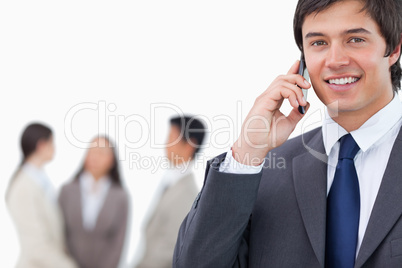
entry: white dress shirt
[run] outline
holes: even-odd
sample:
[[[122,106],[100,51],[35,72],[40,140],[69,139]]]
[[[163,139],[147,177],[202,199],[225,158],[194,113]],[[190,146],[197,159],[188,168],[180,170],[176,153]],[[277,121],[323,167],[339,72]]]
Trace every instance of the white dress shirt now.
[[[82,206],[82,211],[83,225],[85,229],[89,231],[95,228],[98,216],[103,205],[111,185],[110,177],[102,177],[97,181],[91,174],[87,172],[83,172],[79,177],[80,187],[82,199],[81,198]]]
[[[352,136],[361,149],[355,157],[355,166],[359,181],[361,205],[360,210],[359,231],[357,248],[356,253],[359,251],[377,195],[394,142],[401,127],[402,121],[402,105],[396,93],[393,100],[369,119],[357,130],[350,132]],[[324,121],[322,130],[325,149],[328,156],[327,180],[327,194],[328,194],[333,181],[338,158],[340,144],[338,140],[348,132],[331,119],[326,110],[326,118]]]
[[[360,150],[355,157],[355,166],[359,182],[361,203],[358,240],[356,255],[359,251],[368,223],[380,186],[391,151],[396,138],[402,124],[402,103],[396,93],[393,100],[387,105],[370,118],[358,129],[351,132],[351,134],[360,148]],[[334,121],[328,114],[327,109],[325,112],[326,116],[323,122],[322,131],[325,150],[328,156],[327,177],[327,194],[328,194],[334,178],[339,152],[339,139],[348,133],[348,132]],[[246,173],[251,174],[260,172],[264,163],[257,167],[253,167],[240,164],[232,157],[232,150],[227,153],[226,158],[220,167],[220,172],[233,173]]]
[[[24,163],[21,169],[24,172],[31,178],[42,188],[49,200],[50,200],[55,203],[56,203],[56,198],[55,189],[49,178],[42,168],[40,168],[34,165],[27,162],[25,163]]]

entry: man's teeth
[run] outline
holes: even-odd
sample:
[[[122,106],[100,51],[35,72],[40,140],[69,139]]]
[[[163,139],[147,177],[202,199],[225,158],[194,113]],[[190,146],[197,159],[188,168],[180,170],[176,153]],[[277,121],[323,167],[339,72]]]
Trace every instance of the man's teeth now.
[[[332,84],[343,85],[356,82],[358,79],[359,78],[354,78],[350,77],[348,78],[332,79],[329,80],[329,83]]]

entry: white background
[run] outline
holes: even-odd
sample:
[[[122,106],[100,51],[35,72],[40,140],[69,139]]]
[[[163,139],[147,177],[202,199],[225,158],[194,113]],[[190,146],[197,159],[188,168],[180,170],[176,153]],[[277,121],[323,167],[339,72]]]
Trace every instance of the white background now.
[[[208,143],[195,167],[199,185],[202,184],[205,161],[215,155],[227,151],[238,135],[241,123],[257,96],[262,93],[277,75],[285,73],[300,55],[294,41],[292,25],[296,0],[274,1],[157,1],[153,0],[141,1],[40,1],[1,1],[0,6],[0,85],[2,98],[0,107],[1,123],[0,194],[0,237],[1,267],[13,267],[19,252],[17,237],[5,206],[4,195],[9,180],[21,159],[19,141],[22,129],[31,121],[39,121],[51,126],[55,134],[56,156],[45,168],[57,189],[77,172],[85,155],[85,144],[99,133],[109,135],[116,143],[119,153],[121,171],[132,202],[132,215],[123,267],[131,266],[138,260],[141,250],[141,225],[153,192],[163,172],[163,168],[153,165],[150,161],[161,161],[164,154],[163,145],[167,137],[169,117],[181,112],[199,115],[208,121],[209,135]],[[312,106],[303,122],[299,124],[293,135],[319,125],[322,106],[311,89],[308,98]],[[287,102],[283,111],[290,111]]]

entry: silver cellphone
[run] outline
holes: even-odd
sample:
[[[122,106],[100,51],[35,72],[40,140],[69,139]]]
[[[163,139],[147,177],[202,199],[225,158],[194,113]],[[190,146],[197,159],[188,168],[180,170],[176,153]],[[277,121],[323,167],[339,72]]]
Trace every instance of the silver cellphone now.
[[[302,54],[301,53],[300,62],[298,74],[302,75],[306,81],[309,81],[309,74],[307,70],[307,68],[305,62],[304,55]],[[304,114],[305,112],[305,108],[304,106],[300,106],[299,105],[298,110],[301,114]],[[304,96],[305,100],[307,100],[307,96],[308,90],[306,89],[301,88]]]

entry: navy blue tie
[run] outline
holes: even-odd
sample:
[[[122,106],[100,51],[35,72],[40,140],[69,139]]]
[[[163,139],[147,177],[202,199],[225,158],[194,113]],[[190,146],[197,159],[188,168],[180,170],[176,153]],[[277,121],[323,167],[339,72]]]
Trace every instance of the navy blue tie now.
[[[326,268],[354,268],[358,236],[360,209],[360,197],[359,184],[354,163],[354,157],[360,149],[351,135],[347,134],[340,139],[340,148],[338,161],[333,182],[327,198],[326,243]]]

